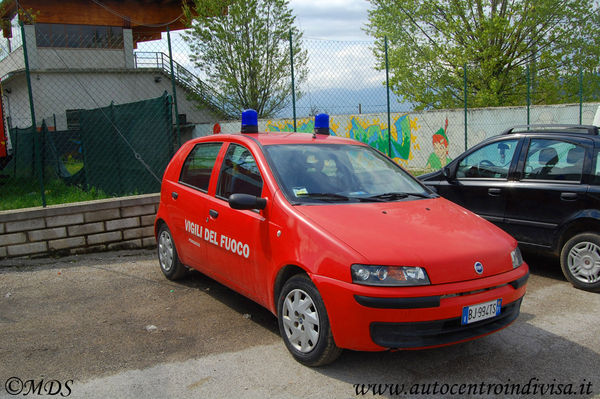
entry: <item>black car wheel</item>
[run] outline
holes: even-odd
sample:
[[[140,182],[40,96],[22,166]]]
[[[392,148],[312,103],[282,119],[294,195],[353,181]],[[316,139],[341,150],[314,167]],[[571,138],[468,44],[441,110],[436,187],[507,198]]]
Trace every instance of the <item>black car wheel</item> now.
[[[174,242],[171,233],[165,223],[160,228],[158,234],[157,247],[159,261],[162,273],[170,280],[176,280],[184,276],[186,270],[184,265],[180,262]]]
[[[318,291],[308,276],[302,274],[298,274],[289,279],[283,286],[278,303],[278,318],[280,332],[288,349],[296,360],[307,366],[321,366],[331,363],[341,354],[342,350],[336,346],[331,331],[326,309]]]
[[[600,235],[593,233],[583,233],[575,236],[568,240],[562,249],[560,258],[562,271],[568,280],[576,287],[587,291],[600,292]]]

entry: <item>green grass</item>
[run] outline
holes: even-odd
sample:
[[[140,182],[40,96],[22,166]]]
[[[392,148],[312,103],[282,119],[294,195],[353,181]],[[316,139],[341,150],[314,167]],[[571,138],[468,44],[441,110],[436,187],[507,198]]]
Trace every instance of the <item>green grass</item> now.
[[[0,181],[0,210],[7,210],[41,206],[42,202],[39,181],[35,178],[24,180],[11,180],[4,182]],[[45,182],[44,189],[47,205],[52,205],[100,199],[111,197],[101,191],[94,188],[87,190],[77,186],[71,186],[67,185],[59,179]]]

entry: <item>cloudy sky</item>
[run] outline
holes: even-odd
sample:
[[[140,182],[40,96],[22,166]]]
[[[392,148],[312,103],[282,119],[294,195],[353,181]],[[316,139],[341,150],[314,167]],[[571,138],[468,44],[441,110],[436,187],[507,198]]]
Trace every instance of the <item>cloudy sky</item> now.
[[[306,38],[313,38],[337,40],[372,40],[362,29],[368,21],[367,11],[371,4],[366,0],[290,0],[290,5],[296,17],[296,21],[299,28],[303,31]]]
[[[360,108],[364,112],[381,112],[386,108],[385,86],[385,72],[376,70],[376,61],[372,51],[373,39],[363,31],[368,21],[368,10],[371,5],[367,0],[290,0],[289,4],[296,18],[296,25],[304,32],[303,47],[308,52],[308,70],[307,79],[295,88],[303,94],[299,100],[297,106],[299,113],[304,114],[316,109],[322,112],[336,113],[355,112]],[[174,58],[188,69],[195,70],[189,59],[189,52],[183,42],[175,34],[174,49]],[[401,105],[394,95],[391,108],[395,109]],[[143,51],[154,51],[150,41],[147,49],[139,48]],[[202,79],[202,74],[194,70]]]

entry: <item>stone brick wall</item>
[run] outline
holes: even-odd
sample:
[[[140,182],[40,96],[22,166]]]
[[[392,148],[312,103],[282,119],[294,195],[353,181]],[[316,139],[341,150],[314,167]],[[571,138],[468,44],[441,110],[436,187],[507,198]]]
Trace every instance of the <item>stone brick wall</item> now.
[[[159,200],[159,193],[122,198],[102,200],[29,209],[0,212],[0,258],[28,256],[40,256],[56,254],[71,254],[121,249],[127,249],[151,247],[156,245],[153,226]]]

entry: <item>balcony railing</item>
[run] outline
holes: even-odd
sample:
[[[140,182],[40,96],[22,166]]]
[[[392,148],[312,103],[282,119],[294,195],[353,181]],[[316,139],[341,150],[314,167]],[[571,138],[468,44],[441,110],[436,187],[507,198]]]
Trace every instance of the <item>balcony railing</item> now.
[[[212,110],[227,118],[237,118],[239,115],[239,110],[230,103],[224,96],[213,89],[185,67],[173,60],[173,75],[176,83],[194,93],[204,103]],[[171,66],[169,56],[161,52],[138,52],[134,52],[134,62],[135,68],[149,68],[158,69],[170,77],[171,75]]]

